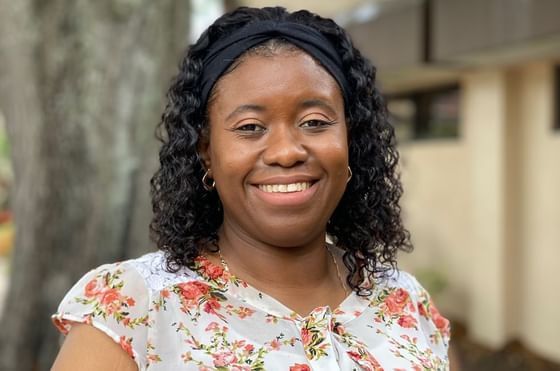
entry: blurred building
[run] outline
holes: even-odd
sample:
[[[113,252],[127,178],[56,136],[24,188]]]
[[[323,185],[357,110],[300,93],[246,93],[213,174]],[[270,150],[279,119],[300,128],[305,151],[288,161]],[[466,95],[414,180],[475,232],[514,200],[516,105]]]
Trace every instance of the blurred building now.
[[[359,47],[377,66],[382,89],[386,93],[400,141],[405,192],[404,203],[405,218],[417,250],[413,255],[403,256],[405,266],[412,271],[429,272],[443,278],[447,286],[436,299],[447,315],[466,324],[472,337],[485,345],[499,347],[515,337],[537,353],[560,362],[560,277],[558,273],[560,254],[560,0],[394,0],[381,2],[367,2],[347,15],[347,27]]]
[[[560,277],[557,273],[560,257],[560,0],[422,0],[264,1],[244,0],[231,3],[253,6],[281,5],[293,10],[305,8],[334,18],[349,30],[356,44],[377,67],[382,91],[386,93],[399,139],[405,192],[403,205],[406,224],[411,231],[416,252],[402,257],[402,267],[444,287],[439,293],[434,283],[438,304],[446,315],[467,325],[471,337],[488,347],[499,348],[511,339],[518,339],[534,351],[552,360],[560,362]]]

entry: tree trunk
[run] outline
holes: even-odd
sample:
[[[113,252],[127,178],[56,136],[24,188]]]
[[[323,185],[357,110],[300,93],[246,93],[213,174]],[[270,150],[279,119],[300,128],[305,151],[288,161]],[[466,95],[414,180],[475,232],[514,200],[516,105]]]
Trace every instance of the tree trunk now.
[[[0,109],[5,115],[12,155],[15,189],[12,204],[16,227],[16,236],[8,295],[0,325],[0,370],[48,370],[58,349],[58,335],[50,323],[49,317],[72,284],[89,269],[100,264],[135,256],[149,250],[148,225],[151,215],[149,200],[149,179],[157,163],[157,145],[153,133],[161,112],[164,92],[187,38],[189,2],[184,0],[111,0],[89,1],[61,0],[0,0]]]

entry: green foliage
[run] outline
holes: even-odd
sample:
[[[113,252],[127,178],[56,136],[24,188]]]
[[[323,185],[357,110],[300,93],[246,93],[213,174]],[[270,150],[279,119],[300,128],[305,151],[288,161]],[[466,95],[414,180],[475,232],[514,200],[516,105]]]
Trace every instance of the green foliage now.
[[[3,160],[8,158],[10,154],[10,146],[8,140],[7,135],[4,129],[0,129],[0,158]]]
[[[422,285],[432,296],[436,296],[446,289],[448,284],[447,280],[444,274],[438,270],[432,269],[423,269],[415,272],[415,276]]]

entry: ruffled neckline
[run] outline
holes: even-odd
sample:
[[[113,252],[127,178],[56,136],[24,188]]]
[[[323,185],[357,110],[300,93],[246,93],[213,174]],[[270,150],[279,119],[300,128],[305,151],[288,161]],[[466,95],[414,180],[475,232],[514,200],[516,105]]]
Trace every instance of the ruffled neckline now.
[[[306,316],[302,316],[273,297],[257,289],[243,280],[232,274],[221,265],[216,264],[212,262],[205,256],[200,256],[195,259],[194,266],[194,271],[202,279],[212,286],[221,291],[226,292],[244,302],[265,312],[269,315],[279,318],[288,319],[299,322],[307,321],[311,317],[315,317],[318,315],[332,314],[336,319],[337,323],[344,324],[360,316],[370,303],[369,299],[358,295],[353,290],[334,310],[328,306],[320,306],[315,308]]]

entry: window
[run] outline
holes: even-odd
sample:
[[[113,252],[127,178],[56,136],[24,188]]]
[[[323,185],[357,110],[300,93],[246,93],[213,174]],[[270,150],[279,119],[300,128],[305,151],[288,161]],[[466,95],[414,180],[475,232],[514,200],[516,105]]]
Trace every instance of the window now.
[[[425,139],[456,138],[459,134],[459,119],[460,93],[459,86],[450,86],[427,90],[416,91],[408,93],[400,94],[388,97],[388,109],[396,132],[397,138],[400,142],[404,142],[412,140]]]

